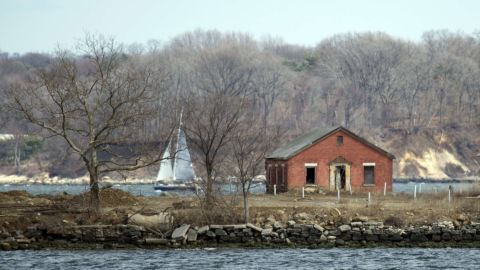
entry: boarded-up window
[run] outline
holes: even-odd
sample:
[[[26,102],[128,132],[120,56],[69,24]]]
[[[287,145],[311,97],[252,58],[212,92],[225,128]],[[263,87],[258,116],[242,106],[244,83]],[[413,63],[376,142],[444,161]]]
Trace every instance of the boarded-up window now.
[[[374,179],[374,166],[364,166],[364,184],[368,185],[371,184],[375,184]]]

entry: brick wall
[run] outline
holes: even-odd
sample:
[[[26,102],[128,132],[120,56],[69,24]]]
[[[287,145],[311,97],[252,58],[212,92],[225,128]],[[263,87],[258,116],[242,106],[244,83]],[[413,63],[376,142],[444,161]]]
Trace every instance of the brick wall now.
[[[292,157],[287,161],[288,189],[299,187],[305,185],[306,174],[305,163],[317,163],[315,179],[316,184],[328,189],[330,180],[329,171],[329,166],[330,162],[341,156],[352,164],[350,173],[352,189],[357,190],[383,191],[385,181],[387,184],[387,191],[392,191],[392,160],[386,155],[357,140],[344,131],[340,130],[327,137]],[[375,186],[365,186],[363,176],[363,163],[375,163],[374,176]],[[337,136],[343,136],[343,145],[337,145]],[[278,163],[280,161],[268,160],[265,165]]]

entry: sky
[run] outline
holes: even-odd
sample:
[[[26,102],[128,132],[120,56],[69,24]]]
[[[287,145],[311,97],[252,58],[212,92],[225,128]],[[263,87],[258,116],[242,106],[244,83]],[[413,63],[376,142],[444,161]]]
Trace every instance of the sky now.
[[[286,42],[300,45],[313,46],[322,40],[336,34],[351,32],[382,31],[395,37],[415,41],[420,41],[424,31],[445,29],[470,34],[480,29],[480,0],[304,0],[188,0],[21,0],[0,0],[0,51],[12,53],[38,52],[51,53],[58,47],[71,48],[76,41],[87,33],[101,34],[113,37],[124,44],[143,43],[153,39],[165,42],[182,33],[198,29],[242,32],[247,33],[258,39],[269,36],[282,39]]]

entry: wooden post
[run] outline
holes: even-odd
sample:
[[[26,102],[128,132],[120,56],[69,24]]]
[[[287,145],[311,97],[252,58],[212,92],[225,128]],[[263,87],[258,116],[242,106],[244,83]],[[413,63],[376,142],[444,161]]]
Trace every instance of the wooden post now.
[[[303,186],[302,188],[302,198],[304,198],[305,197],[304,188]]]
[[[451,190],[449,187],[448,194],[448,201],[450,204],[451,200]]]
[[[276,184],[274,184],[273,187],[274,196],[276,196]]]
[[[340,189],[337,189],[337,202],[340,202]]]
[[[414,200],[416,200],[417,194],[417,185],[415,185],[414,188]]]
[[[384,195],[385,197],[386,195],[386,191],[387,185],[385,180],[384,183],[384,193],[383,191]]]
[[[352,189],[351,184],[348,185],[349,189],[350,195],[352,195]]]
[[[370,205],[371,201],[371,194],[372,193],[368,192],[368,205]]]

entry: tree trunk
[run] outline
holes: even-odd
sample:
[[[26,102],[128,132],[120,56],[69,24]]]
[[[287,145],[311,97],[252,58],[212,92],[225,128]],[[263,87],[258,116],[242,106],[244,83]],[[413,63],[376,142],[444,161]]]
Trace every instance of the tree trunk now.
[[[94,168],[93,170],[89,170],[90,176],[90,209],[95,212],[98,212],[100,209],[100,205],[99,190],[98,175]]]
[[[244,220],[245,224],[249,223],[249,210],[248,195],[248,191],[245,190],[245,188],[243,188],[243,192],[244,210]]]
[[[214,202],[213,197],[213,181],[214,183],[213,175],[213,171],[211,167],[212,166],[207,165],[207,180],[205,184],[205,200],[207,205],[209,206],[213,205]]]

